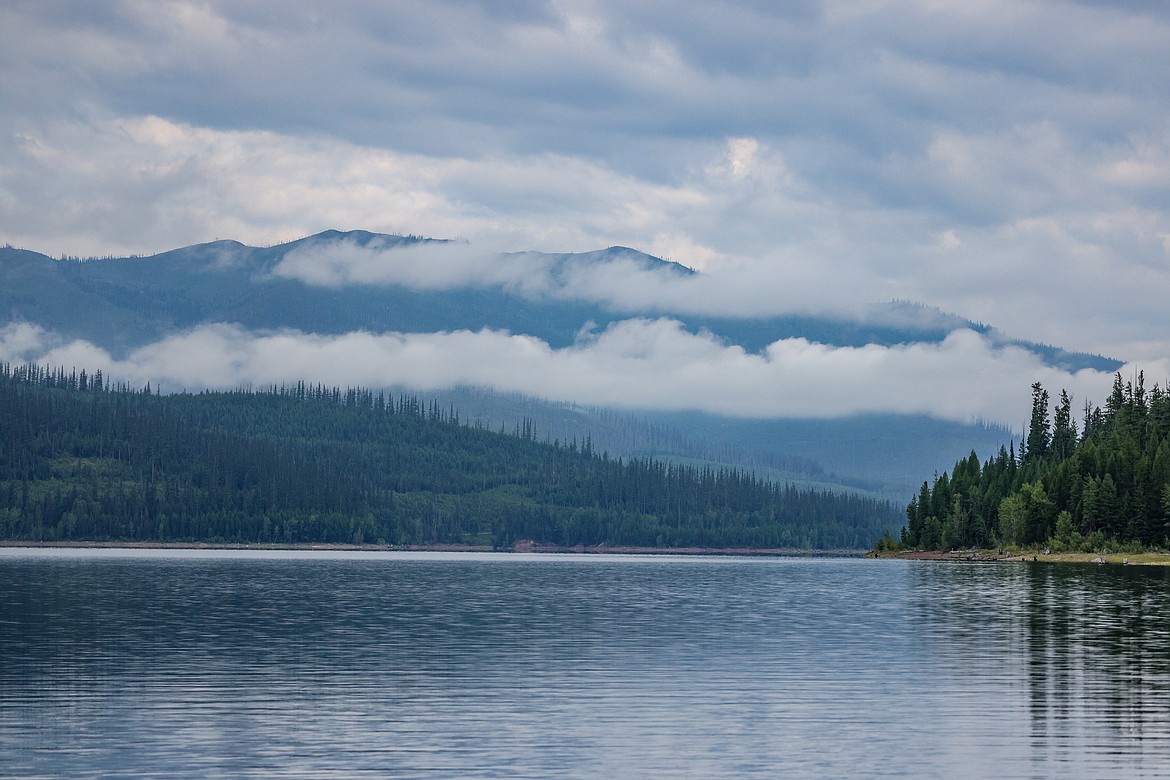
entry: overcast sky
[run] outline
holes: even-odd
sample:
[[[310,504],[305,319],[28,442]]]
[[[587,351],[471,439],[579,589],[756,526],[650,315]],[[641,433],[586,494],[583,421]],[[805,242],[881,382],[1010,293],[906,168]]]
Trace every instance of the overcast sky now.
[[[753,309],[833,311],[896,298],[918,301],[996,326],[1010,335],[1138,362],[1164,382],[1170,355],[1170,4],[1159,2],[1028,2],[1024,0],[795,2],[531,2],[259,3],[245,2],[9,2],[0,6],[0,241],[57,255],[149,253],[222,237],[268,245],[334,227],[455,238],[495,250],[583,251],[624,244],[702,270],[723,301],[744,300]],[[1036,372],[1002,352],[988,354],[1023,397]],[[940,357],[934,375],[954,369]]]

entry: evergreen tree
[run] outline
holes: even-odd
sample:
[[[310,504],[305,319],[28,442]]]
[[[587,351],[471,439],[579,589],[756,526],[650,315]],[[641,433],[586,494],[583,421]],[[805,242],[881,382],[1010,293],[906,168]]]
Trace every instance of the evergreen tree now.
[[[1026,463],[1035,463],[1046,458],[1049,452],[1051,441],[1051,434],[1049,424],[1049,394],[1038,381],[1032,385],[1032,411],[1027,435],[1024,459]]]
[[[1072,456],[1075,449],[1078,437],[1076,424],[1072,417],[1071,407],[1072,401],[1071,397],[1066,391],[1062,389],[1059,403],[1056,408],[1053,421],[1052,454],[1058,463]]]
[[[1019,465],[1010,448],[981,466],[972,457],[957,462],[952,472],[937,476],[933,485],[924,485],[907,507],[908,524],[903,545],[917,547],[995,544],[1049,544],[1095,549],[1108,542],[1153,546],[1167,544],[1170,519],[1170,395],[1156,385],[1147,393],[1140,372],[1131,384],[1116,376],[1104,412],[1086,401],[1083,433],[1079,441],[1071,415],[1071,397],[1063,390],[1055,412],[1050,440],[1047,416],[1048,393],[1038,384],[1032,385],[1033,413],[1025,439],[1020,445]],[[938,536],[929,530],[932,518],[941,523]]]

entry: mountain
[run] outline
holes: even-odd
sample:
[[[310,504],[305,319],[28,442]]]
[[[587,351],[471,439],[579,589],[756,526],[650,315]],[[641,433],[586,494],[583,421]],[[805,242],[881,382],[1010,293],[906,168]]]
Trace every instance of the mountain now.
[[[680,265],[623,246],[570,255],[529,252],[498,255],[499,275],[470,284],[453,284],[427,254],[406,269],[388,267],[381,251],[392,250],[394,259],[423,251],[457,265],[466,245],[450,241],[356,231],[328,231],[281,245],[255,248],[233,241],[214,241],[146,257],[58,258],[8,246],[0,250],[0,323],[31,322],[65,340],[86,340],[118,357],[172,334],[210,323],[230,323],[252,331],[292,329],[307,333],[476,331],[486,328],[533,336],[558,349],[573,345],[584,330],[598,330],[629,317],[674,317],[690,332],[706,331],[753,354],[776,340],[796,337],[834,346],[892,345],[940,341],[957,328],[970,328],[997,343],[1018,345],[1063,369],[1116,370],[1120,361],[1010,339],[987,326],[911,302],[892,302],[874,308],[864,320],[805,315],[745,318],[699,316],[679,311],[620,308],[588,292],[595,277],[602,273],[655,274],[682,278],[696,273]],[[1012,437],[1005,428],[893,415],[872,415],[834,420],[738,420],[706,414],[618,412],[452,387],[436,398],[491,427],[512,430],[531,423],[542,438],[583,441],[588,437],[613,456],[649,456],[750,468],[768,476],[814,487],[827,486],[902,500],[932,473],[935,465],[964,457],[973,449],[987,458]],[[357,260],[348,267],[330,265],[330,253],[348,252]]]
[[[837,346],[890,345],[940,341],[956,328],[968,328],[1032,351],[1059,368],[1112,371],[1121,366],[1120,361],[1002,337],[988,326],[905,301],[877,306],[866,320],[799,315],[749,318],[701,316],[682,312],[620,310],[559,290],[560,281],[618,259],[635,269],[681,275],[694,274],[683,266],[624,247],[570,254],[528,252],[502,256],[527,260],[541,269],[552,289],[528,290],[505,284],[436,289],[404,284],[306,284],[299,276],[282,272],[284,260],[337,245],[375,250],[453,244],[442,240],[354,231],[327,231],[274,247],[249,247],[234,241],[214,241],[144,257],[56,260],[38,253],[7,247],[0,249],[0,321],[31,321],[68,339],[84,339],[117,355],[174,332],[206,323],[230,323],[257,330],[290,328],[312,333],[339,334],[358,330],[412,332],[494,329],[536,336],[556,349],[573,344],[586,324],[601,330],[613,322],[635,316],[672,316],[693,332],[704,330],[754,353],[779,339],[796,338]]]

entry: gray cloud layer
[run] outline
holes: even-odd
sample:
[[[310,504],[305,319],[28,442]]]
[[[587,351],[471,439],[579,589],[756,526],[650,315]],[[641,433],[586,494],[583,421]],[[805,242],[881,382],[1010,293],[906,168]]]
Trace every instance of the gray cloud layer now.
[[[918,300],[997,326],[1012,335],[1159,365],[1170,353],[1170,11],[1164,4],[989,0],[985,2],[587,2],[334,4],[125,0],[98,4],[80,1],[0,5],[0,240],[55,253],[94,254],[156,251],[219,237],[265,245],[333,227],[467,238],[473,247],[509,250],[583,251],[621,243],[706,270],[703,283],[629,284],[625,294],[680,305],[738,306],[747,313],[854,309],[891,298]],[[368,283],[381,272],[355,257],[307,273],[334,274],[329,283]],[[992,351],[986,359],[1017,371],[1004,379],[1013,395],[1036,373],[1008,353]],[[513,281],[523,254],[498,272]],[[480,273],[449,258],[450,273]],[[864,367],[870,353],[841,353]]]

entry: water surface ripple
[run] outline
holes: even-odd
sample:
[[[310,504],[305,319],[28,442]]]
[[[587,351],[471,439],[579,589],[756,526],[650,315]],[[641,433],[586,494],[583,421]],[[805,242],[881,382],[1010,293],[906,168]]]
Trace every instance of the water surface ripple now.
[[[0,550],[0,777],[349,777],[434,778],[893,776],[952,777],[1154,777],[1170,775],[1170,571],[1132,567],[946,564],[844,559],[642,557],[259,552]]]

